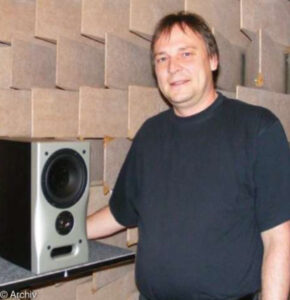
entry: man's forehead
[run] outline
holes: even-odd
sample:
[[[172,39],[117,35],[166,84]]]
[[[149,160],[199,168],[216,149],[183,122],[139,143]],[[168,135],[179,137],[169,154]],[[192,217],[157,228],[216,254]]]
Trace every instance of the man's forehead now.
[[[197,33],[195,31],[190,28],[187,24],[181,23],[176,23],[171,26],[166,28],[161,32],[160,37],[163,36],[170,36],[172,32],[180,31],[184,33],[184,34],[188,34],[189,32],[193,33]]]
[[[177,39],[179,38],[183,40],[193,41],[197,39],[204,41],[199,33],[195,31],[185,24],[176,24],[169,28],[166,28],[162,31],[160,35],[156,41],[154,47],[154,53],[156,50],[156,46],[158,46],[163,42],[168,42],[173,39]]]

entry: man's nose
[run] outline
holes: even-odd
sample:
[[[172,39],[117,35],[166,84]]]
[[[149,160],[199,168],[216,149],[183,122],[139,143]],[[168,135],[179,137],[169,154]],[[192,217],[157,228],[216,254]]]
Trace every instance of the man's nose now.
[[[168,68],[168,72],[171,73],[176,73],[174,72],[179,71],[181,67],[180,62],[178,58],[175,58],[171,57],[169,61]]]

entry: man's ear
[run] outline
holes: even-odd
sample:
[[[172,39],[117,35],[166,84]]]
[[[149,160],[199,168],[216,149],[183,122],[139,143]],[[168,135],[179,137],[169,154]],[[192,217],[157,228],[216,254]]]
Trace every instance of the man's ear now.
[[[212,72],[217,70],[219,62],[218,59],[217,55],[215,54],[216,55],[212,55],[210,58],[210,67]]]

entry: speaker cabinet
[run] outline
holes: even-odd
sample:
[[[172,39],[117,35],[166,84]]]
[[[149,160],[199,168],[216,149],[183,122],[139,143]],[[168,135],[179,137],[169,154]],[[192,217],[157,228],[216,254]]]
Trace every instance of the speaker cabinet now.
[[[88,245],[86,237],[86,213],[89,188],[89,142],[42,140],[9,140],[1,139],[0,144],[0,256],[37,274],[83,263],[88,261]]]

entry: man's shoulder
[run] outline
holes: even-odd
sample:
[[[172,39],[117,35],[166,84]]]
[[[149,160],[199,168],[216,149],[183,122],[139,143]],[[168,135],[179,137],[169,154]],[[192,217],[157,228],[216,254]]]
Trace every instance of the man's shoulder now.
[[[171,109],[168,109],[164,111],[153,116],[148,118],[143,124],[140,129],[140,131],[156,129],[160,128],[161,125],[168,120],[171,113]]]
[[[148,118],[141,126],[137,132],[134,138],[134,144],[143,147],[143,148],[150,144],[153,138],[153,140],[157,138],[157,141],[161,134],[162,136],[162,131],[166,130],[166,124],[168,124],[167,120],[169,119],[170,111],[170,109],[167,110]]]
[[[277,116],[270,110],[264,107],[250,103],[241,100],[229,98],[223,95],[224,99],[224,107],[226,112],[233,118],[237,121],[242,122],[246,122],[250,124],[256,123],[260,128],[260,129],[266,127],[271,126],[274,122],[278,121]]]

